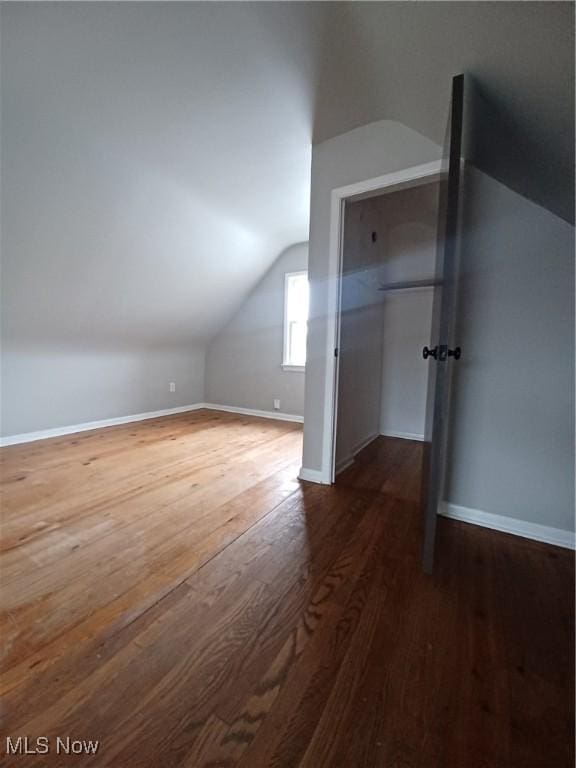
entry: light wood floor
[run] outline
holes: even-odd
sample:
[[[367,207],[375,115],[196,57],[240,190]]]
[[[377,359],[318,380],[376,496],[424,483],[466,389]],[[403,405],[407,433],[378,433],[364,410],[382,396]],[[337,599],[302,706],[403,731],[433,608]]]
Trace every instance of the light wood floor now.
[[[333,488],[297,482],[302,436],[299,425],[204,411],[2,449],[1,581],[3,734],[100,740],[97,756],[30,755],[4,758],[4,739],[0,744],[1,765],[229,768],[289,767],[322,768],[566,768],[573,765],[573,554],[562,550],[446,520],[439,521],[438,567],[433,578],[422,575],[419,562],[421,529],[417,503],[421,446],[409,441],[382,438],[369,446]]]

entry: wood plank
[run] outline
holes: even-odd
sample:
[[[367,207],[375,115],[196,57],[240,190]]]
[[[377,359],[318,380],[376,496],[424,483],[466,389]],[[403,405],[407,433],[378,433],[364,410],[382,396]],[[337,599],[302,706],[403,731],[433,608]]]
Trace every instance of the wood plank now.
[[[496,768],[569,768],[574,760],[574,553],[451,521],[438,521],[438,567],[432,579],[420,570],[421,522],[418,503],[421,444],[382,437],[366,448],[331,488],[297,481],[301,452],[300,425],[205,411],[1,449],[4,550],[0,552],[3,658],[3,734],[100,739],[98,755],[74,758],[73,765],[130,768],[300,766],[304,768],[432,768]],[[52,755],[2,756],[3,766],[60,766],[63,759]]]

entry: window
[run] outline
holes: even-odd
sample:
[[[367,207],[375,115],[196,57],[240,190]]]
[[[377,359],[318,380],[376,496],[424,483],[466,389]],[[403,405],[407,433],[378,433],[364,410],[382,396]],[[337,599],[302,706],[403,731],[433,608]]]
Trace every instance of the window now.
[[[306,350],[307,328],[309,297],[309,288],[307,271],[289,273],[285,274],[285,304],[283,369],[287,370],[304,371],[306,360]]]

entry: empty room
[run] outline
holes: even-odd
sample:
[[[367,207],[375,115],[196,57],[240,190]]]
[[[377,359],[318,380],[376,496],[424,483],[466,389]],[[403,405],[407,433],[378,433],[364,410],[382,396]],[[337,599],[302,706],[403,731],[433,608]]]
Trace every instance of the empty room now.
[[[575,435],[574,2],[151,1],[39,2],[0,1],[0,695],[0,764],[28,768],[572,768],[574,764]]]

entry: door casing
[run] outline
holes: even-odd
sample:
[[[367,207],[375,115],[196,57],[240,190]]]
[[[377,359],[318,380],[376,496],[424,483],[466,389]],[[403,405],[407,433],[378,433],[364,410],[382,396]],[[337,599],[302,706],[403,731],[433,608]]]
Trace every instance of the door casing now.
[[[340,330],[344,221],[344,209],[346,201],[354,201],[440,180],[445,168],[442,160],[411,167],[332,190],[331,197],[328,287],[326,366],[323,431],[323,451],[322,482],[326,484],[334,484],[335,476],[339,360],[335,353],[340,345]]]

